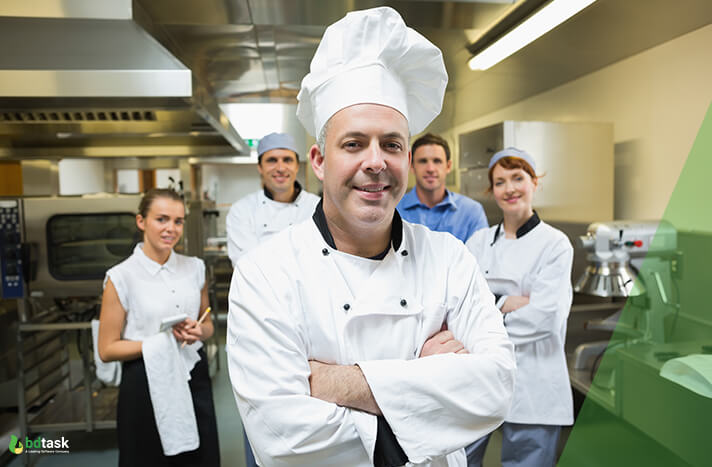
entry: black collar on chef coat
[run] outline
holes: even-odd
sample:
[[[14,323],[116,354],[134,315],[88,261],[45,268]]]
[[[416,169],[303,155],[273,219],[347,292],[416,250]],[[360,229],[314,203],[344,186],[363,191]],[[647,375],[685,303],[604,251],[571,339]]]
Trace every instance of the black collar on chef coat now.
[[[541,221],[536,211],[533,211],[533,215],[516,231],[516,238],[519,238],[525,235],[535,228]],[[498,225],[494,235],[493,241],[491,242],[490,246],[493,246],[496,242],[498,240],[503,223],[502,220]]]
[[[293,202],[296,200],[302,190],[302,188],[299,182],[295,180],[294,185],[294,193],[292,201]],[[265,196],[269,199],[274,201],[274,197],[272,193],[268,190],[266,186],[264,186],[263,189]]]
[[[391,234],[391,241],[384,251],[377,255],[368,259],[379,260],[384,259],[390,249],[391,243],[395,251],[399,249],[402,242],[403,230],[402,220],[397,210],[395,210],[392,223]],[[328,245],[335,250],[337,250],[333,237],[328,228],[328,226],[323,209],[323,197],[317,205],[312,218],[327,245]]]

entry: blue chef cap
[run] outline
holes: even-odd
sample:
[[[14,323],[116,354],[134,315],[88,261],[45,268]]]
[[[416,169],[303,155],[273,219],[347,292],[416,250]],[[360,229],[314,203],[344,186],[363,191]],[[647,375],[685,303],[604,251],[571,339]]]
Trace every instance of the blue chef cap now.
[[[298,153],[294,139],[290,135],[283,133],[270,133],[262,138],[259,142],[257,150],[258,156],[262,156],[266,152],[273,149],[285,149],[290,150],[298,154]]]
[[[490,169],[501,159],[505,157],[514,157],[522,159],[528,163],[536,174],[536,165],[531,155],[525,151],[513,147],[509,147],[494,154],[490,160],[488,167]]]

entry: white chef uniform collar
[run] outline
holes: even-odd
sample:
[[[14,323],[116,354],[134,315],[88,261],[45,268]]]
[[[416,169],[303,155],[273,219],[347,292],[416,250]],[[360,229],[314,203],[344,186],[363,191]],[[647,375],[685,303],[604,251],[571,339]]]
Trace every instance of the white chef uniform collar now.
[[[389,6],[351,12],[327,28],[310,65],[310,72],[304,77],[298,97],[297,116],[310,134],[318,137],[325,123],[338,111],[352,105],[366,103],[385,105],[395,109],[407,119],[411,135],[422,131],[440,112],[448,79],[441,51],[416,31],[406,26],[399,14]]]

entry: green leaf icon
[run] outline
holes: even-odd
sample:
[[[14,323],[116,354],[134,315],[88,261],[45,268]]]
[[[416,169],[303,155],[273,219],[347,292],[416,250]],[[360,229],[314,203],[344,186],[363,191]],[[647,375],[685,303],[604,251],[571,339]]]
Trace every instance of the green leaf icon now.
[[[23,451],[23,446],[22,444],[15,435],[11,435],[11,441],[10,439],[9,449],[11,453],[16,454],[21,454]]]

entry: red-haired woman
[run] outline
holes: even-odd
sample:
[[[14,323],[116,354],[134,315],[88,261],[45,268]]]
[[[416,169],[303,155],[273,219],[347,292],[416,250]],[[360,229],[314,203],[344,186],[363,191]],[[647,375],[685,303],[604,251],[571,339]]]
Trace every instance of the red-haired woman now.
[[[495,297],[496,305],[502,312],[505,326],[515,348],[517,371],[513,403],[502,427],[502,466],[554,466],[556,459],[556,449],[561,426],[573,424],[573,404],[564,350],[567,319],[572,299],[571,274],[573,250],[568,238],[560,231],[542,221],[532,207],[534,194],[538,184],[535,161],[527,152],[514,148],[507,148],[495,154],[489,162],[490,190],[503,215],[502,223],[475,232],[466,244],[476,258]],[[467,448],[469,466],[480,466],[489,437],[485,436]]]

